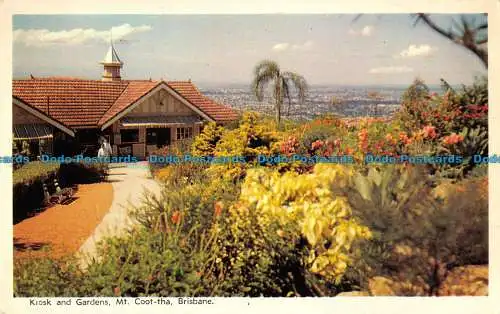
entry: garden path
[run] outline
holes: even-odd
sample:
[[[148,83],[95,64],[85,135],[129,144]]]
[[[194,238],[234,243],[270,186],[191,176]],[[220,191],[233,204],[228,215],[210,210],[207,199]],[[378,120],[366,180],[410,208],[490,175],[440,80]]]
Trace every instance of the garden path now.
[[[134,223],[130,217],[128,212],[131,205],[140,205],[144,192],[149,191],[156,195],[160,195],[160,185],[151,176],[147,162],[139,162],[137,163],[117,165],[109,170],[108,181],[112,183],[114,193],[114,197],[110,209],[101,222],[96,228],[94,232],[84,243],[79,249],[81,266],[85,268],[92,259],[96,257],[96,244],[104,238],[111,236],[119,236],[128,230]]]

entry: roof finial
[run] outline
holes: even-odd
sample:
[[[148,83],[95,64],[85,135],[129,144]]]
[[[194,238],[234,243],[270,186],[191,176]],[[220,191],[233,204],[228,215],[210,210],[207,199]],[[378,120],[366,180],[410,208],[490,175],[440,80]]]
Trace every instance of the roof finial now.
[[[121,80],[120,70],[123,65],[123,63],[118,56],[115,50],[113,45],[112,28],[110,30],[110,36],[109,38],[110,42],[110,46],[108,51],[103,61],[99,62],[104,65],[104,72],[102,78],[104,80]]]

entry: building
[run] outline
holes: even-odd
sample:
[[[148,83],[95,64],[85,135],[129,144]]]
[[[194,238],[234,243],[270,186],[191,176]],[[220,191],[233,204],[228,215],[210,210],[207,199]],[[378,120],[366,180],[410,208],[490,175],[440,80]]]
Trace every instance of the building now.
[[[142,159],[160,147],[197,135],[203,125],[208,122],[224,124],[237,119],[237,113],[230,108],[216,102],[202,94],[190,80],[184,81],[122,80],[120,71],[124,65],[112,44],[105,58],[102,62],[103,72],[101,80],[93,80],[57,77],[17,79],[13,80],[13,135],[15,148],[21,151],[23,142],[29,142],[31,151],[38,151],[41,144],[45,145],[43,151],[58,155],[72,156],[82,153],[86,155],[95,155],[98,148],[98,137],[105,136],[111,144],[115,155],[132,155]]]

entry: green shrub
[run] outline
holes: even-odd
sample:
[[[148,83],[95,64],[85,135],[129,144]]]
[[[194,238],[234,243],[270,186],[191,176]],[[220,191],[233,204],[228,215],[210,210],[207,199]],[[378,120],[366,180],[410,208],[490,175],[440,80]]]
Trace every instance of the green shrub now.
[[[96,183],[102,181],[106,179],[108,174],[108,163],[87,163],[81,162],[77,163],[75,162],[73,163],[61,163],[59,171],[59,177],[62,184],[67,186],[75,184],[81,184]]]
[[[53,260],[46,258],[32,258],[34,259],[14,260],[14,296],[17,297],[70,297],[79,295],[79,292],[82,275],[77,268],[74,260]]]
[[[149,194],[145,195],[143,205],[132,210],[132,215],[140,224],[125,237],[107,239],[98,245],[97,258],[87,268],[85,272],[78,269],[76,261],[60,262],[45,259],[37,262],[38,267],[32,267],[31,262],[15,264],[15,287],[16,295],[23,296],[199,296],[223,295],[220,289],[222,282],[216,268],[216,260],[221,258],[220,249],[216,244],[224,227],[222,218],[226,214],[222,207],[229,206],[232,197],[237,195],[236,187],[218,183],[199,182],[167,187],[159,198]]]
[[[33,161],[28,163],[20,168],[13,171],[13,183],[14,185],[22,183],[23,184],[30,184],[30,182],[34,182],[39,180],[47,176],[53,175],[58,171],[60,164],[58,163],[53,163],[37,161]]]
[[[466,127],[457,135],[463,139],[456,144],[450,145],[452,144],[441,143],[436,149],[438,155],[451,155],[460,156],[463,158],[463,162],[459,164],[442,164],[434,166],[434,168],[438,175],[448,178],[458,179],[463,178],[469,174],[474,168],[478,166],[478,162],[474,162],[473,156],[478,155],[484,157],[488,156],[488,131],[480,126],[475,129],[470,129]]]
[[[444,192],[440,192],[442,184],[430,180],[421,167],[406,167],[386,166],[380,169],[370,168],[367,174],[358,174],[354,177],[352,185],[346,192],[355,215],[373,231],[374,239],[369,242],[362,242],[358,248],[365,258],[348,272],[348,277],[355,278],[366,287],[368,277],[385,276],[400,282],[409,282],[414,289],[396,292],[400,295],[413,295],[418,294],[433,295],[444,277],[445,271],[452,267],[470,264],[488,264],[488,197],[484,179],[470,179],[462,181],[459,185],[448,185]],[[437,183],[439,189],[433,188]]]

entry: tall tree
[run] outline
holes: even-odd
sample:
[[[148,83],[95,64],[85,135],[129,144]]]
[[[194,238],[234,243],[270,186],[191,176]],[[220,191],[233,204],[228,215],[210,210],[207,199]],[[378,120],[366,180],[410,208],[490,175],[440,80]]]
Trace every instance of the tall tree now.
[[[273,90],[274,106],[276,117],[276,121],[279,128],[281,122],[281,118],[285,97],[288,101],[289,109],[291,105],[291,88],[294,87],[297,92],[298,99],[301,104],[304,103],[307,90],[307,83],[303,76],[293,72],[287,71],[281,71],[278,64],[276,62],[268,60],[264,60],[256,65],[254,72],[254,79],[252,85],[253,91],[259,101],[263,101],[264,97],[264,88],[269,84],[273,84]]]

